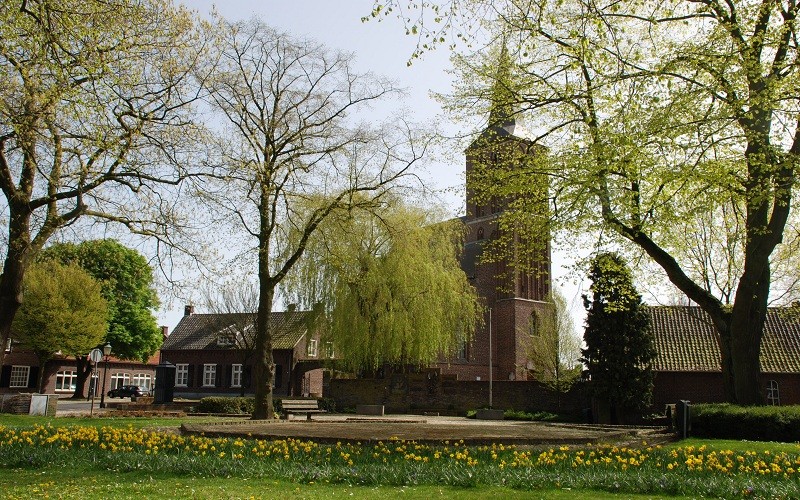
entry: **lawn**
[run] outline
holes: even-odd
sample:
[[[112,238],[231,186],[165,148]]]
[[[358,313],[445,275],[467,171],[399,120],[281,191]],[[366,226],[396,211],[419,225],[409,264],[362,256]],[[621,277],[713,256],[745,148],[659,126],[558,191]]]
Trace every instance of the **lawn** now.
[[[443,497],[474,498],[638,498],[722,497],[800,498],[800,446],[793,444],[687,440],[664,448],[643,443],[634,447],[599,446],[547,448],[536,450],[507,446],[466,446],[456,440],[434,445],[395,440],[373,444],[339,443],[329,445],[299,440],[263,440],[180,435],[164,431],[178,426],[176,419],[108,418],[70,418],[48,419],[2,415],[0,419],[0,486],[5,497],[98,497],[243,498],[247,497],[316,498],[345,497],[352,498],[420,498]]]

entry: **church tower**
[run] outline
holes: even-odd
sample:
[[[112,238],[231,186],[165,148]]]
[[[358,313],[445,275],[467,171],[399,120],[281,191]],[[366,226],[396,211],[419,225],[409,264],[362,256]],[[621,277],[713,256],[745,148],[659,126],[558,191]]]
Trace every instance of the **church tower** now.
[[[547,178],[542,173],[528,183],[527,193],[504,193],[502,189],[475,189],[476,185],[502,181],[510,175],[532,175],[527,168],[531,159],[542,158],[546,153],[545,149],[522,136],[519,125],[501,87],[503,78],[497,79],[487,128],[466,148],[466,172],[467,176],[466,215],[461,219],[468,229],[462,259],[462,268],[477,291],[487,311],[483,326],[477,330],[471,342],[466,345],[447,363],[440,364],[443,374],[457,375],[460,380],[489,380],[490,356],[493,380],[527,380],[536,367],[529,359],[531,336],[536,334],[537,323],[552,307],[546,302],[551,288],[550,234],[543,223],[523,231],[511,229],[515,223],[503,223],[503,216],[511,203],[527,202],[527,213],[532,213],[542,221],[547,220]],[[502,51],[498,73],[506,70],[507,54]],[[535,239],[537,244],[523,244],[525,239]]]

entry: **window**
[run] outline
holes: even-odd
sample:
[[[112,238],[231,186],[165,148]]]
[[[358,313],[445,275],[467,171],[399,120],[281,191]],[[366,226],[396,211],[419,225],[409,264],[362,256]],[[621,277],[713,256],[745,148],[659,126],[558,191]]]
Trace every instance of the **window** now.
[[[10,375],[10,379],[9,388],[21,388],[28,387],[29,376],[30,372],[30,366],[12,366]]]
[[[12,339],[10,338],[8,338],[7,343],[5,347],[5,352],[11,352],[12,346]]]
[[[456,354],[457,359],[465,360],[468,359],[467,343],[466,339],[461,338],[463,339],[459,339]]]
[[[176,364],[175,385],[178,387],[188,387],[188,374],[189,364]]]
[[[307,350],[307,355],[310,357],[316,357],[318,354],[318,341],[315,339],[310,339],[308,343]]]
[[[325,356],[328,358],[334,358],[335,356],[335,352],[333,342],[326,342],[325,345]]]
[[[144,389],[149,391],[151,386],[151,375],[143,373],[136,373],[132,378],[132,385],[140,386]]]
[[[116,372],[111,375],[111,384],[110,388],[113,389],[118,388],[124,385],[130,385],[130,375],[126,373],[120,372]]]
[[[204,364],[203,375],[203,387],[216,387],[216,364]]]
[[[541,334],[540,321],[539,317],[536,311],[531,313],[529,321],[529,335],[532,337],[537,337]]]
[[[68,392],[76,390],[77,378],[77,372],[69,370],[64,370],[56,373],[55,391]]]
[[[769,380],[767,390],[767,403],[771,405],[780,405],[779,388],[778,382],[775,380]]]
[[[242,383],[242,364],[233,364],[231,368],[231,387],[241,387]]]

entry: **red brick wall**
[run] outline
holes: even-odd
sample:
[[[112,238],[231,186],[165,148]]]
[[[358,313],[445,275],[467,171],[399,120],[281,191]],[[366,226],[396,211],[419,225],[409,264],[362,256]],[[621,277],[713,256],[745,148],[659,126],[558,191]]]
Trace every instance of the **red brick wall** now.
[[[464,414],[467,410],[487,406],[489,399],[489,381],[455,381],[437,377],[433,371],[413,374],[395,374],[384,379],[334,379],[330,381],[330,388],[326,396],[335,399],[337,408],[354,408],[359,404],[383,404],[389,413],[410,413],[433,410],[449,414]],[[578,419],[582,412],[589,404],[583,389],[579,386],[565,394],[558,394],[535,382],[521,382],[499,381],[492,384],[492,407],[502,409],[512,409],[532,412],[541,411],[574,415]]]
[[[687,400],[693,403],[714,403],[725,402],[721,372],[657,372],[654,378],[653,405],[654,411],[663,411],[665,405],[674,403],[680,400]],[[781,405],[800,404],[800,374],[762,374],[760,381],[765,404],[767,391],[768,381],[773,380],[778,382]]]

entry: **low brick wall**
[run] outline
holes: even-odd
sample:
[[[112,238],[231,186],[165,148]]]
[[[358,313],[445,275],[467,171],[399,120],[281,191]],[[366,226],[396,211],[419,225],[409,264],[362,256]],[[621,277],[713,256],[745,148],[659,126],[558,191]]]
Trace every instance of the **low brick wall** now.
[[[349,408],[354,409],[359,405],[384,405],[387,413],[418,413],[435,410],[441,414],[462,415],[468,410],[487,406],[489,401],[489,381],[464,381],[450,380],[427,373],[407,374],[395,374],[383,379],[331,379],[326,396],[335,400],[337,409]],[[498,381],[492,383],[492,407],[500,409],[510,409],[532,412],[544,411],[575,416],[579,418],[590,405],[582,385],[578,384],[569,392],[560,394],[537,382],[519,381]]]

